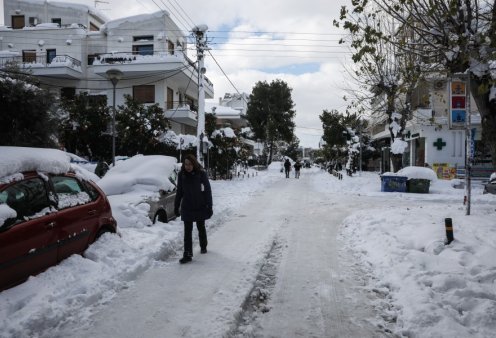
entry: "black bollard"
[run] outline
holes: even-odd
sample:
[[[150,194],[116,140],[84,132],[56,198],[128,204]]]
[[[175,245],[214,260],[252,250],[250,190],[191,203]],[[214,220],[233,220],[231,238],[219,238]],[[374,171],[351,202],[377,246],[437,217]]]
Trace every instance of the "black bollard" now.
[[[452,220],[451,218],[445,218],[445,223],[446,235],[447,239],[445,243],[447,245],[449,245],[454,239],[453,231]]]

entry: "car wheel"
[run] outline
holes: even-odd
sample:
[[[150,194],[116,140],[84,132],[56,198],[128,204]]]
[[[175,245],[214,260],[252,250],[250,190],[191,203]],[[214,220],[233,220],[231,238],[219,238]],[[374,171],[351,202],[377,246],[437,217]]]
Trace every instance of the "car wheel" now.
[[[165,210],[159,210],[155,215],[153,222],[154,225],[158,219],[159,222],[165,223],[168,223],[168,219]]]

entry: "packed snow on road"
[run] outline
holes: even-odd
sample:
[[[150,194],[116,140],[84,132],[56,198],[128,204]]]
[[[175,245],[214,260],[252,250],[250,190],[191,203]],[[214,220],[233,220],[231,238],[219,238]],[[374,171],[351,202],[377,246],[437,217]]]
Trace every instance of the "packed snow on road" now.
[[[376,173],[364,173],[340,180],[319,168],[302,169],[300,179],[286,178],[280,171],[280,163],[275,163],[266,171],[250,171],[231,181],[211,181],[214,198],[214,217],[207,222],[208,254],[200,255],[196,238],[193,261],[186,265],[177,264],[182,252],[182,221],[151,224],[145,204],[117,195],[109,197],[119,229],[119,234],[106,234],[82,255],[75,255],[20,285],[0,293],[0,337],[334,337],[492,337],[496,329],[496,230],[495,225],[496,195],[482,195],[481,185],[473,184],[471,215],[465,215],[464,190],[454,188],[451,181],[432,180],[428,194],[381,192],[381,177]],[[455,240],[446,246],[445,218],[452,218]]]

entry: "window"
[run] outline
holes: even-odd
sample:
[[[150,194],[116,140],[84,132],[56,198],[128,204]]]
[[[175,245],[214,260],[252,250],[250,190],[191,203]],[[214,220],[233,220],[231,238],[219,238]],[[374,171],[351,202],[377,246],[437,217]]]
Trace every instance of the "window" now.
[[[100,195],[98,191],[89,183],[85,181],[83,183],[92,201],[95,201]]]
[[[38,18],[36,17],[29,17],[29,25],[32,26],[36,26],[38,23]]]
[[[169,53],[173,55],[174,53],[174,43],[168,40],[167,42],[168,46],[168,49]]]
[[[22,222],[30,218],[40,212],[49,207],[49,202],[44,182],[39,177],[18,182],[15,184],[7,188],[2,194],[6,194],[6,202],[9,207],[15,210],[17,214],[16,223]]]
[[[155,101],[155,86],[153,85],[142,85],[138,86],[133,86],[133,99],[140,103],[154,103]]]
[[[145,36],[133,36],[133,40],[134,42],[141,41],[153,41],[153,35],[147,35]]]
[[[133,54],[138,55],[153,55],[153,45],[151,44],[149,45],[133,45]]]
[[[36,61],[36,50],[23,50],[22,53],[22,62],[27,63],[35,63]]]
[[[50,64],[56,56],[56,49],[47,49],[46,51],[47,61],[46,59],[47,64]]]
[[[88,65],[93,65],[94,60],[98,57],[98,54],[89,54],[87,58],[87,61]]]
[[[99,31],[99,27],[93,23],[91,21],[90,23],[90,31]]]
[[[12,19],[12,28],[15,29],[22,29],[25,25],[25,19],[24,15],[15,15],[11,17]]]
[[[77,179],[71,177],[61,176],[53,176],[52,180],[55,192],[58,198],[58,207],[62,209],[78,205],[89,203],[91,200],[90,196],[83,189],[80,183]]]
[[[173,109],[173,99],[174,93],[173,89],[172,89],[168,87],[167,90],[167,109]]]
[[[59,27],[61,27],[61,18],[53,18],[52,17],[51,22],[54,23],[58,24]]]
[[[185,100],[187,105],[188,104],[190,108],[190,110],[195,111],[197,111],[197,107],[195,103],[195,99],[187,95],[185,95]]]

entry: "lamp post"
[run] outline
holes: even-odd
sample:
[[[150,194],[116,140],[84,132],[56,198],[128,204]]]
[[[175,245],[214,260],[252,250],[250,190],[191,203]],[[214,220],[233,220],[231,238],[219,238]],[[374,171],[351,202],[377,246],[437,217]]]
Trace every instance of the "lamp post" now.
[[[257,144],[257,171],[260,171],[259,161],[260,153],[260,139],[258,139],[256,140]]]
[[[116,135],[115,130],[115,124],[116,110],[115,106],[116,98],[116,86],[120,79],[122,78],[123,74],[120,70],[116,69],[110,69],[106,71],[107,78],[111,81],[111,82],[113,86],[113,102],[112,125],[112,165],[115,166],[115,139]]]

